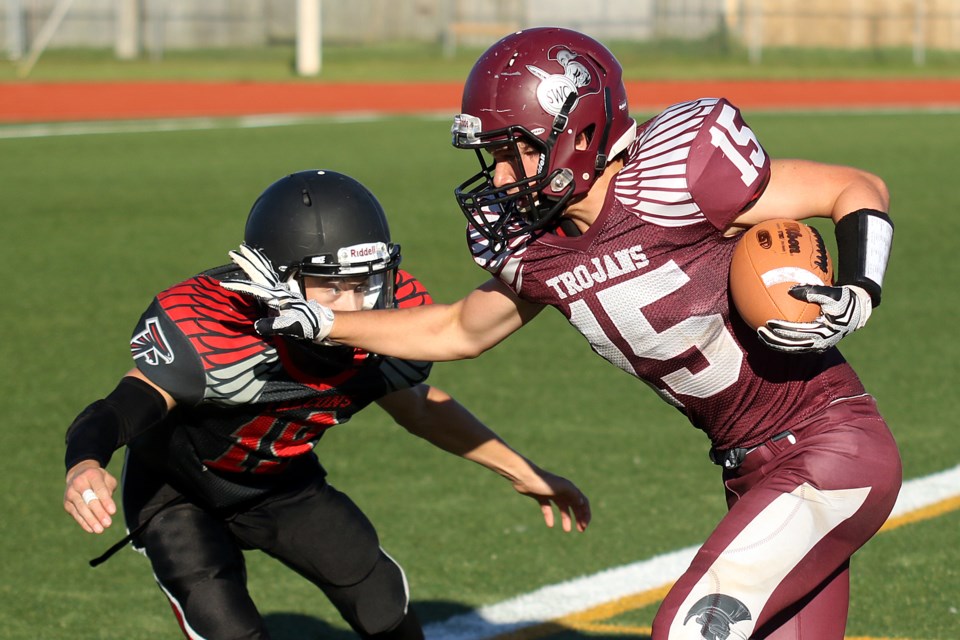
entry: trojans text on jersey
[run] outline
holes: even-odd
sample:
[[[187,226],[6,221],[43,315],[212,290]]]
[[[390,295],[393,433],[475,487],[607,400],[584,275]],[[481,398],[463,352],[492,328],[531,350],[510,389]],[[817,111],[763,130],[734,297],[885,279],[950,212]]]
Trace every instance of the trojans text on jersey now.
[[[649,265],[649,261],[640,244],[632,246],[596,257],[591,258],[589,264],[581,264],[568,271],[559,274],[546,280],[546,284],[556,292],[560,299],[565,299],[570,296],[574,296],[594,286],[623,276],[632,273]]]

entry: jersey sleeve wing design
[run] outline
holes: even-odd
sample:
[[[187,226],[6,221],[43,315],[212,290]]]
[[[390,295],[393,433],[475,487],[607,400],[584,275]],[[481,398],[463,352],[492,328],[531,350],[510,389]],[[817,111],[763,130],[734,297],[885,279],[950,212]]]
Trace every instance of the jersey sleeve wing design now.
[[[220,287],[210,278],[201,276],[170,289],[158,296],[157,300],[180,334],[186,338],[201,363],[204,375],[205,387],[202,399],[218,401],[227,404],[245,404],[256,400],[263,390],[264,380],[270,377],[267,373],[278,369],[280,365],[276,350],[254,331],[254,322],[261,312],[258,306],[240,295],[229,292]]]
[[[404,308],[432,304],[432,298],[426,289],[419,281],[406,271],[402,270],[398,270],[396,277],[395,292],[395,297],[397,308]]]
[[[526,245],[531,239],[531,235],[526,235],[514,237],[508,242],[507,246],[498,251],[494,251],[488,240],[484,237],[472,226],[467,227],[467,242],[474,260],[480,267],[497,277],[517,292],[522,284],[522,257],[526,250]],[[487,215],[497,215],[492,213]]]
[[[724,99],[705,98],[672,106],[645,125],[643,133],[629,151],[629,161],[615,181],[615,195],[624,206],[645,221],[663,227],[687,226],[706,220],[719,229],[725,229],[740,212],[760,196],[769,178],[769,159],[750,128],[744,123],[739,110]]]

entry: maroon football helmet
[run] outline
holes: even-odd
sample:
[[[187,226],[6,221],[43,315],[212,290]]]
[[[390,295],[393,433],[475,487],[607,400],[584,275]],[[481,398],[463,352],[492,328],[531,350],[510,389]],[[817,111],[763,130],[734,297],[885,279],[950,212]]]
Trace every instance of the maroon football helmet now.
[[[595,40],[579,32],[560,28],[534,28],[513,33],[491,46],[475,64],[466,81],[462,101],[462,113],[455,117],[452,133],[454,147],[475,150],[482,170],[459,186],[454,193],[468,221],[497,248],[510,239],[551,224],[573,197],[586,193],[612,158],[625,149],[636,136],[636,122],[630,117],[621,66],[608,49]],[[488,152],[493,148],[512,147],[520,163],[516,144],[521,140],[533,146],[541,155],[536,175],[519,177],[516,183],[496,187],[493,182],[495,164]],[[579,134],[585,134],[588,143],[582,151],[575,148]]]

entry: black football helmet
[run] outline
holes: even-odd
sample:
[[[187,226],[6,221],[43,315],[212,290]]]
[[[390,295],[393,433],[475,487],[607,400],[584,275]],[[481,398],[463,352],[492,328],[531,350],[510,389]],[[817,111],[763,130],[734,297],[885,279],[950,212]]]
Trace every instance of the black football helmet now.
[[[392,243],[386,216],[379,202],[367,188],[351,177],[330,170],[307,170],[291,174],[274,182],[261,194],[252,207],[246,223],[244,238],[245,243],[261,250],[271,261],[281,279],[300,292],[304,291],[302,280],[303,276],[336,277],[368,277],[368,291],[364,299],[363,309],[390,307],[394,306],[394,286],[396,270],[401,261],[400,245]]]
[[[465,83],[460,114],[455,117],[451,139],[456,148],[475,150],[482,170],[456,188],[455,194],[464,214],[477,231],[496,246],[554,223],[570,200],[587,192],[611,160],[630,145],[636,137],[636,122],[631,118],[620,63],[605,46],[582,33],[563,28],[541,27],[515,32],[495,43],[477,60]],[[494,184],[495,163],[484,152],[499,147],[514,148],[521,139],[541,154],[536,175],[518,177],[515,183],[498,186]],[[586,139],[586,147],[578,150],[576,143],[581,134]]]

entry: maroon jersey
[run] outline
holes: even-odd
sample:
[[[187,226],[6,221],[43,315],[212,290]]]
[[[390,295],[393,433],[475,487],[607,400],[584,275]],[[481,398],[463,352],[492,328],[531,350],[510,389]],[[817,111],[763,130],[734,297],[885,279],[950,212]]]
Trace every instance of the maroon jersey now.
[[[574,238],[548,232],[514,239],[505,250],[494,254],[482,236],[468,229],[474,259],[525,300],[557,307],[603,358],[652,386],[663,399],[682,410],[694,425],[706,432],[715,447],[722,449],[755,444],[817,412],[835,400],[865,393],[857,377],[836,349],[823,354],[784,354],[766,348],[732,309],[728,293],[729,266],[737,238],[722,234],[736,216],[760,196],[769,177],[770,160],[736,108],[723,99],[702,99],[673,106],[639,127],[637,140],[629,148],[626,164],[614,179],[598,218],[584,234]]]
[[[327,428],[344,423],[370,403],[391,392],[419,384],[427,378],[431,364],[381,357],[349,347],[318,346],[280,337],[258,336],[253,323],[264,315],[264,308],[253,298],[221,288],[219,279],[244,276],[230,265],[209,271],[161,292],[141,318],[131,340],[131,351],[139,370],[178,401],[178,406],[158,429],[130,447],[142,458],[155,458],[181,490],[197,494],[220,506],[251,497],[279,482],[288,470],[318,469],[312,450]],[[430,297],[417,280],[400,270],[395,286],[397,306],[406,307],[431,303]]]

